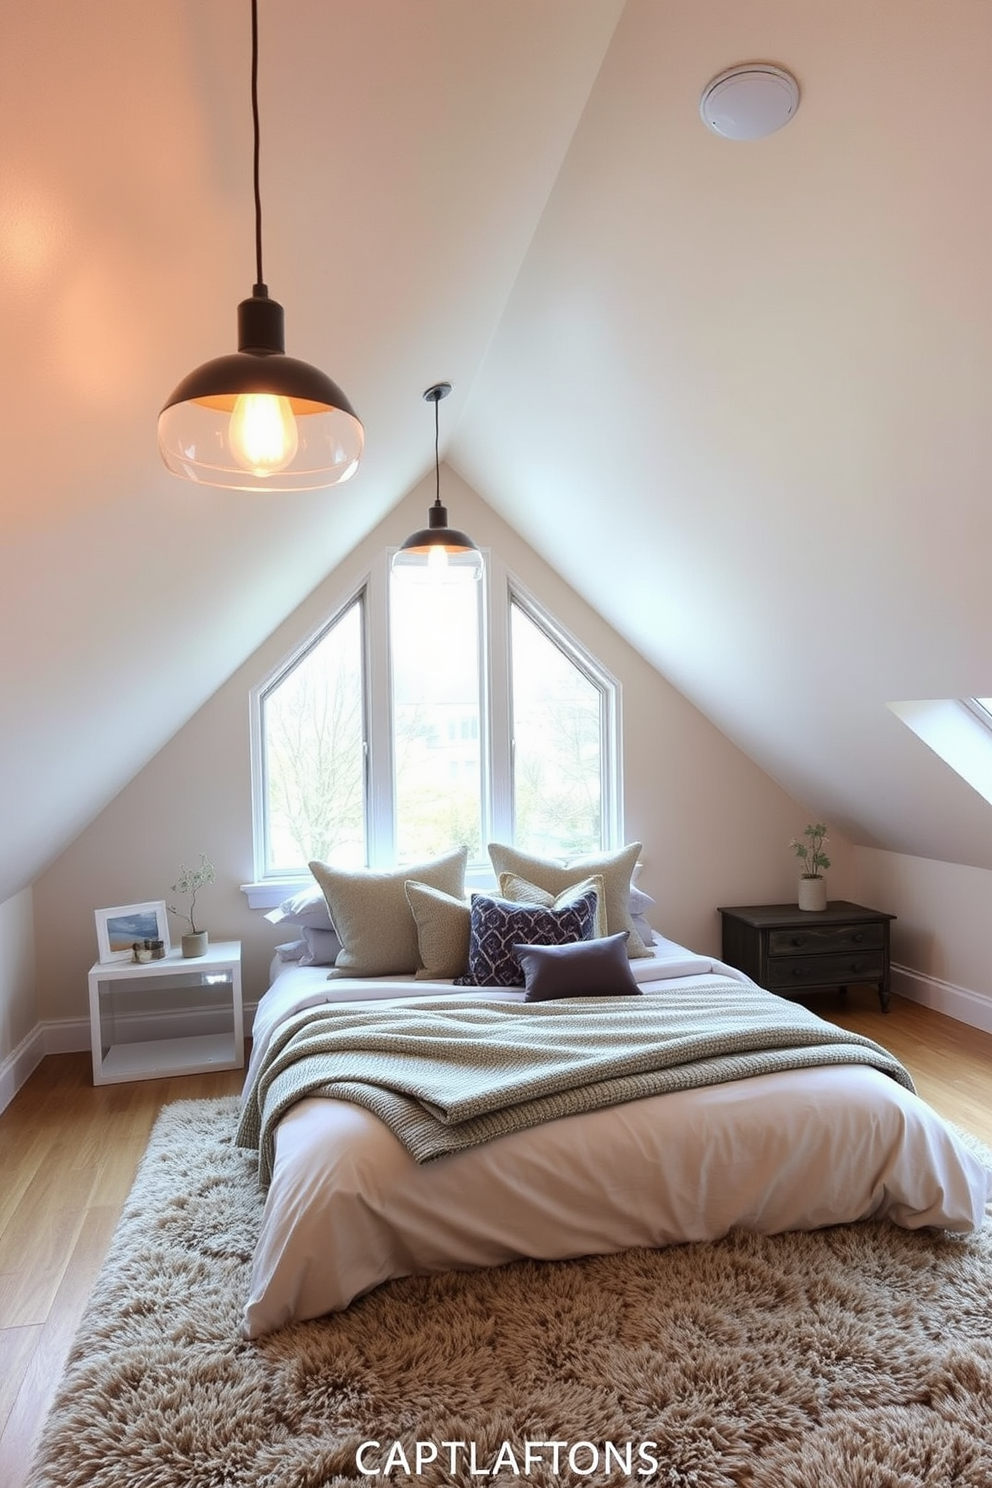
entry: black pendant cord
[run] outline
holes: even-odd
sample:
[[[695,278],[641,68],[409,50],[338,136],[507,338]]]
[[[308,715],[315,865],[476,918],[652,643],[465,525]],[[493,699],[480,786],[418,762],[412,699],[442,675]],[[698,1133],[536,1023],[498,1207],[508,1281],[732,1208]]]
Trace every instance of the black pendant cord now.
[[[435,417],[435,464],[436,488],[435,507],[440,508],[439,461],[439,395],[434,397]]]
[[[251,0],[251,105],[253,125],[253,177],[255,226],[256,281],[253,292],[257,296],[267,296],[267,288],[264,282],[262,259],[262,215],[260,185],[260,129],[258,95],[258,23],[257,0]]]

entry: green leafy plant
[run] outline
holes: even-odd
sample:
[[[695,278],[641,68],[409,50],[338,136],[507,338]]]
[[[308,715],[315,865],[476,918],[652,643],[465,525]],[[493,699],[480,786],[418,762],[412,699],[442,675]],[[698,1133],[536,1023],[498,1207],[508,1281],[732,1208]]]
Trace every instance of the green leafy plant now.
[[[168,911],[189,923],[191,932],[195,934],[199,933],[195,921],[195,915],[197,896],[201,888],[214,882],[216,876],[214,867],[208,860],[205,854],[201,854],[200,864],[192,869],[182,863],[178,880],[171,887],[171,893],[189,896],[189,910],[183,910],[170,903],[167,907]]]
[[[817,878],[821,876],[821,871],[831,867],[830,859],[823,850],[827,840],[827,827],[824,823],[807,824],[804,830],[804,839],[792,838],[789,845],[803,864],[803,878]]]

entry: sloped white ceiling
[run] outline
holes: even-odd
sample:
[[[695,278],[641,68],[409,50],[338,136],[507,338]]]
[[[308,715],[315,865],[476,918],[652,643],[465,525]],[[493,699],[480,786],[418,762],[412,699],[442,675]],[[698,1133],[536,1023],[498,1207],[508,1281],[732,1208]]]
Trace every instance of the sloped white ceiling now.
[[[988,550],[992,374],[992,133],[986,108],[992,10],[971,0],[627,0],[260,0],[265,278],[286,309],[288,350],[321,365],[345,388],[366,424],[367,456],[355,480],[328,493],[265,500],[186,486],[161,469],[154,444],[157,410],[172,387],[194,364],[234,347],[235,308],[253,281],[247,0],[24,2],[6,12],[0,104],[0,431],[4,461],[0,494],[0,900],[30,881],[277,623],[422,476],[433,451],[420,391],[441,377],[456,385],[442,421],[449,462],[619,630],[785,786],[856,841],[992,867],[992,812],[890,714],[886,701],[992,691]],[[770,139],[739,145],[712,137],[698,119],[699,92],[714,73],[742,60],[771,60],[795,72],[803,93],[796,119]]]
[[[627,7],[458,433],[454,456],[465,476],[660,669],[798,797],[861,843],[989,866],[992,824],[988,808],[887,711],[886,700],[974,695],[992,674],[992,618],[987,570],[992,464],[992,131],[983,120],[984,79],[992,56],[992,11],[968,5],[631,4]],[[796,119],[768,140],[736,144],[709,135],[696,114],[700,85],[725,65],[758,57],[790,67],[803,88]]]

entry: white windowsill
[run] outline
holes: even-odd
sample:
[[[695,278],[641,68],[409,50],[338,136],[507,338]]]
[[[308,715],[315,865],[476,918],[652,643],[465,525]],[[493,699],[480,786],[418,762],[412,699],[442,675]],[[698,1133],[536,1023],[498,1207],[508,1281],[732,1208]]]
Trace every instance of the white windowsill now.
[[[293,879],[262,881],[243,884],[239,887],[246,897],[250,909],[268,910],[276,907],[288,898],[313,884],[313,879],[307,876]]]
[[[275,908],[288,898],[305,889],[314,887],[314,879],[308,875],[296,878],[245,883],[240,886],[247,899],[249,908],[264,911]],[[496,891],[497,883],[490,865],[478,865],[467,868],[465,878],[466,893],[473,891],[490,892]]]

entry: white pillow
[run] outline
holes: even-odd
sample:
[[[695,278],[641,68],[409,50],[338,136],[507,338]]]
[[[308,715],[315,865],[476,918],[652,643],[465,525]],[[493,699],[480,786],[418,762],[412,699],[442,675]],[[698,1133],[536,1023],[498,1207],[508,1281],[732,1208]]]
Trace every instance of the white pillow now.
[[[302,926],[302,936],[305,949],[300,958],[300,964],[304,966],[319,965],[334,966],[342,948],[340,940],[333,929],[316,928],[309,926]]]
[[[274,924],[286,923],[316,929],[334,931],[326,900],[319,885],[315,883],[280,902],[277,908],[266,913],[264,918]]]

